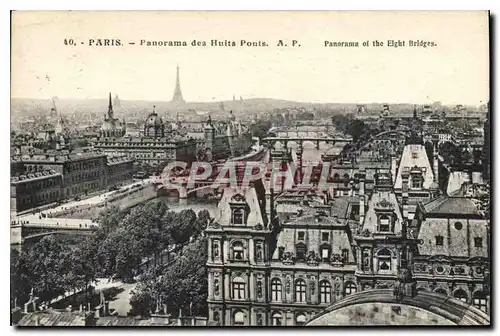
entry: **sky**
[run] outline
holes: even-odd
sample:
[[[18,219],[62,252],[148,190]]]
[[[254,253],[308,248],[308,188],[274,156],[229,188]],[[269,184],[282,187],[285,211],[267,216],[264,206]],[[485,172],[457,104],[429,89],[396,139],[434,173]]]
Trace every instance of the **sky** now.
[[[488,12],[174,12],[14,12],[12,20],[12,56],[11,73],[12,97],[47,99],[53,96],[61,98],[106,98],[108,93],[118,94],[122,100],[143,100],[170,101],[175,85],[176,65],[180,67],[181,88],[186,101],[230,100],[233,96],[247,98],[273,98],[306,102],[359,103],[381,102],[422,104],[437,101],[447,104],[479,105],[489,100],[489,43]],[[191,47],[192,41],[209,41],[213,39],[235,41],[239,46],[240,40],[268,42],[269,47]],[[158,41],[186,41],[189,47],[148,47],[139,45],[141,40]],[[325,41],[369,41],[370,46],[354,48],[324,47]],[[88,46],[89,39],[121,39],[122,46]],[[387,44],[388,39],[406,41],[406,47],[372,47],[372,41],[377,39]],[[438,46],[431,48],[408,47],[408,40],[434,41]],[[292,39],[297,40],[301,47],[277,47],[279,39],[290,45]],[[77,45],[64,45],[71,38]]]

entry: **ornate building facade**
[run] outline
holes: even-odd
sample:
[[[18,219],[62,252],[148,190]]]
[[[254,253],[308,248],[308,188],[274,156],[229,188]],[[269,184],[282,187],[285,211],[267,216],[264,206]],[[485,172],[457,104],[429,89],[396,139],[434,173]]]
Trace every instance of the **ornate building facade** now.
[[[342,165],[333,166],[331,173],[337,176],[333,190],[285,190],[264,192],[259,184],[248,190],[226,189],[219,205],[220,212],[215,221],[206,231],[209,241],[209,259],[207,263],[209,275],[209,321],[223,325],[252,325],[293,326],[305,324],[325,308],[354,293],[369,290],[389,290],[409,294],[418,290],[454,297],[489,314],[489,222],[484,212],[479,210],[474,198],[442,196],[436,181],[438,172],[423,146],[414,142],[417,137],[410,137],[389,163],[362,167],[361,162],[351,163],[349,169],[342,170]],[[346,192],[335,193],[336,185]],[[408,287],[400,287],[402,282],[408,282]]]

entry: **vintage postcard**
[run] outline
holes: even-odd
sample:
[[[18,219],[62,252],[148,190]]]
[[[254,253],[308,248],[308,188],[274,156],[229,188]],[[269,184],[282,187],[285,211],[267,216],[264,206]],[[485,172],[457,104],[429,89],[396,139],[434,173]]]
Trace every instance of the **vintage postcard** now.
[[[21,327],[98,326],[162,327],[455,326],[490,326],[491,275],[490,200],[491,163],[489,11],[309,11],[218,11],[13,11],[11,17],[11,112],[10,155],[11,325]]]

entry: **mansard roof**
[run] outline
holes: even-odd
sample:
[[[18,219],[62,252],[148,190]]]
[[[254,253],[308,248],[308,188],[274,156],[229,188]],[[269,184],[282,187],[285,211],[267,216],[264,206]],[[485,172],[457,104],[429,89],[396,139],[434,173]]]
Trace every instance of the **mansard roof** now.
[[[232,210],[231,208],[235,202],[240,203],[244,203],[248,211],[244,228],[250,228],[259,225],[266,227],[268,222],[263,205],[260,201],[263,197],[261,188],[253,186],[245,188],[239,186],[234,188],[230,187],[225,188],[221,199],[219,203],[219,213],[216,217],[216,220],[221,226],[226,227],[232,226],[231,222],[232,216]]]
[[[438,215],[446,215],[450,217],[455,218],[458,216],[468,215],[479,216],[480,214],[475,204],[471,198],[459,197],[454,197],[442,196],[423,204],[423,209],[427,216]]]
[[[377,212],[382,211],[388,211],[393,213],[396,217],[394,224],[394,233],[398,234],[401,230],[403,218],[396,196],[393,191],[387,190],[388,191],[376,190],[372,194],[368,203],[368,207],[365,216],[364,221],[361,228],[362,231],[368,230],[368,232],[372,233],[377,231],[377,227],[378,221]]]
[[[434,174],[424,145],[416,144],[410,144],[405,146],[403,151],[397,172],[394,187],[396,189],[402,189],[402,178],[403,172],[409,172],[416,167],[422,171],[424,180],[423,181],[423,189],[429,189],[431,185],[434,180]]]

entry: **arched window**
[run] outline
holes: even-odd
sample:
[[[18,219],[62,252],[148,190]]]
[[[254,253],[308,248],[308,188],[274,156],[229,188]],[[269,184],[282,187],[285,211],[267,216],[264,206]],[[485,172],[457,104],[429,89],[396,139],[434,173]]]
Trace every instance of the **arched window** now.
[[[282,285],[281,281],[277,278],[274,278],[271,282],[271,299],[274,301],[281,301],[282,299]]]
[[[298,302],[305,302],[306,300],[306,284],[304,280],[302,279],[300,279],[296,281],[295,286],[295,301]]]
[[[234,242],[232,246],[233,250],[233,259],[236,260],[243,260],[244,258],[244,248],[242,243],[238,241],[236,242]]]
[[[333,176],[333,180],[336,181],[338,181],[340,179],[340,175],[337,173],[336,172]]]
[[[391,255],[390,251],[384,248],[377,253],[378,261],[378,270],[382,272],[386,272],[391,270]]]
[[[272,316],[272,325],[275,326],[281,326],[282,324],[282,316],[279,312],[275,312]]]
[[[448,293],[446,292],[447,291],[441,288],[439,288],[435,290],[434,293],[440,294],[446,296],[448,296]]]
[[[243,312],[239,310],[237,312],[236,310],[233,317],[234,321],[234,325],[237,326],[243,326],[245,323],[245,316]]]
[[[353,282],[349,281],[345,283],[345,286],[344,291],[346,296],[355,293],[357,291],[357,287]]]
[[[297,326],[301,326],[305,325],[305,324],[307,320],[306,316],[302,313],[298,313],[296,317],[296,324]]]
[[[488,313],[487,300],[486,293],[482,292],[483,291],[479,291],[473,294],[473,306],[487,313]]]
[[[464,290],[460,289],[459,289],[455,291],[453,296],[458,299],[466,303],[468,302],[468,298],[467,294]]]
[[[232,282],[232,298],[237,300],[240,299],[245,299],[245,286],[246,284],[244,280],[240,277],[235,277]]]
[[[233,224],[237,225],[241,225],[244,224],[244,210],[242,209],[234,209],[233,212],[232,220]]]
[[[319,285],[320,293],[320,303],[330,303],[331,301],[331,287],[330,283],[326,280],[322,280]]]

